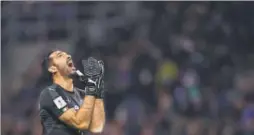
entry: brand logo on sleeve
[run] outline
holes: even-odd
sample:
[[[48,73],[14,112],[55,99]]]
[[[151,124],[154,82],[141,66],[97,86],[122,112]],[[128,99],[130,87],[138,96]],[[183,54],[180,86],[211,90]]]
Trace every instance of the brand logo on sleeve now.
[[[55,98],[53,101],[55,105],[56,105],[58,109],[60,109],[66,106],[67,104],[60,95],[59,97]]]

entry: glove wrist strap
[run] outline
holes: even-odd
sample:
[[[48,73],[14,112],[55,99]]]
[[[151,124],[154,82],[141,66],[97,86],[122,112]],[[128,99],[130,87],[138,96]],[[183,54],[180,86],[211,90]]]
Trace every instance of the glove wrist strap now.
[[[97,91],[95,87],[86,87],[85,94],[87,95],[96,96],[97,95]]]

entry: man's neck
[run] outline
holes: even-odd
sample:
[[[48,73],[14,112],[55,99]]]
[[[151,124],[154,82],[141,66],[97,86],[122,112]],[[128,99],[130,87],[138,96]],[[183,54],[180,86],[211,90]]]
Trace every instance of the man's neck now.
[[[73,79],[71,78],[66,77],[58,75],[54,75],[53,80],[54,83],[57,84],[63,88],[67,91],[73,92]]]

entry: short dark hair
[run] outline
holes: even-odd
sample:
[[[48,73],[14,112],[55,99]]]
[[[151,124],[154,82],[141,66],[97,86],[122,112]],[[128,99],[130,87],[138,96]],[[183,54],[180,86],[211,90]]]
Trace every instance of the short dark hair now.
[[[51,60],[50,55],[54,52],[56,51],[54,50],[52,50],[47,53],[46,54],[43,59],[41,66],[42,66],[42,76],[46,79],[50,81],[52,81],[52,73],[49,72],[48,69],[51,63]]]

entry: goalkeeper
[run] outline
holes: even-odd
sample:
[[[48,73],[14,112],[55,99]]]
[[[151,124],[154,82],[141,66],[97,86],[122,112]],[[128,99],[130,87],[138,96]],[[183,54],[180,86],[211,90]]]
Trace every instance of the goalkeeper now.
[[[72,60],[71,56],[65,52],[57,50],[58,51],[51,51],[46,57],[43,62],[44,68],[50,73],[52,80],[52,85],[48,86],[41,92],[39,101],[40,115],[41,121],[43,128],[43,135],[83,135],[87,132],[97,133],[101,133],[103,129],[105,122],[105,114],[103,98],[103,92],[104,94],[103,85],[103,75],[104,69],[103,64],[99,61],[92,59],[93,62],[83,63],[86,64],[85,69],[85,74],[89,76],[84,89],[79,89],[73,86],[73,81],[72,76],[76,74],[76,70]],[[85,93],[84,97],[81,96],[80,91]]]

